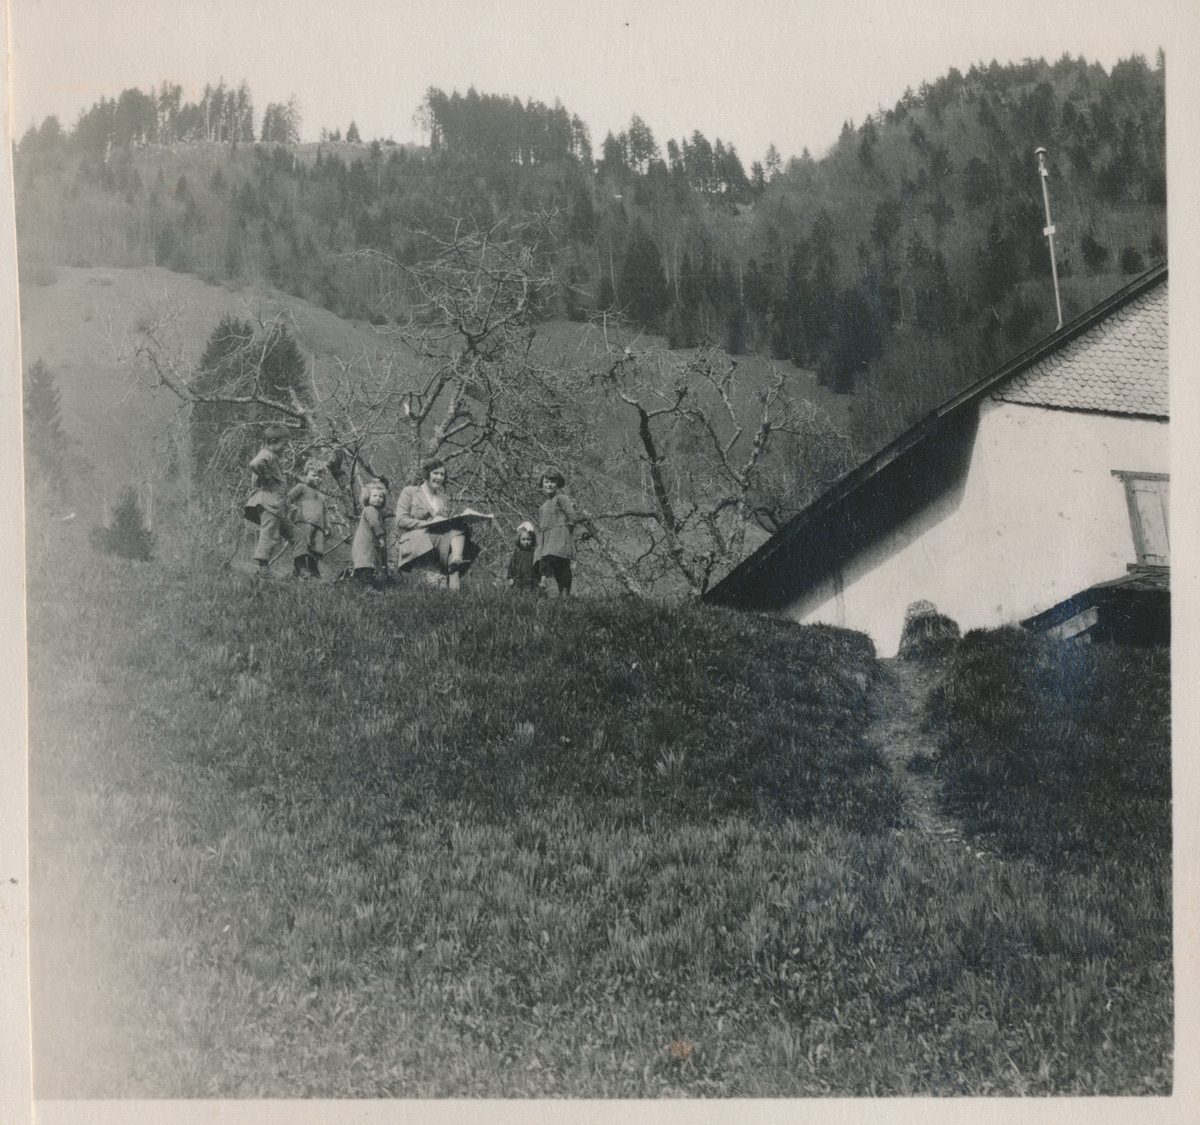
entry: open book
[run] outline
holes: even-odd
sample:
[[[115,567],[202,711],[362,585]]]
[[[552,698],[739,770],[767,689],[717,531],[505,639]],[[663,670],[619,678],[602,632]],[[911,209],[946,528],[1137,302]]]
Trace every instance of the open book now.
[[[436,533],[440,533],[454,529],[466,530],[471,523],[495,519],[494,515],[482,513],[470,508],[466,508],[461,512],[449,517],[438,517],[429,520],[420,525],[424,530]]]

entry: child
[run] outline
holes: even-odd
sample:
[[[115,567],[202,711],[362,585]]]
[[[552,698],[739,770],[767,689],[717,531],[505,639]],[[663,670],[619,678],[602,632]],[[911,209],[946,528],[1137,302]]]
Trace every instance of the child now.
[[[265,572],[273,559],[281,539],[292,541],[291,529],[285,517],[285,501],[286,479],[280,458],[288,442],[288,430],[281,426],[274,425],[267,427],[264,436],[265,445],[249,463],[252,485],[252,490],[244,507],[244,517],[260,527],[258,539],[253,557],[260,572]]]
[[[507,585],[518,590],[534,591],[538,589],[538,577],[534,562],[534,555],[536,540],[535,527],[528,520],[519,525],[516,543],[507,570]]]
[[[381,512],[386,502],[387,492],[377,480],[364,487],[360,497],[362,508],[360,519],[352,544],[351,552],[354,578],[365,585],[378,589],[381,579],[386,576],[387,557],[386,548],[386,533]]]
[[[297,534],[293,541],[294,577],[299,578],[320,578],[318,561],[324,551],[326,513],[324,496],[318,489],[323,476],[323,467],[319,462],[309,461],[305,468],[303,481],[292,488],[287,497],[293,508]]]
[[[572,583],[571,561],[575,555],[573,531],[578,519],[572,500],[565,492],[565,477],[556,469],[550,468],[543,473],[541,479],[541,491],[546,498],[539,510],[535,562],[541,583],[545,586],[547,577],[554,576],[560,596],[569,596]]]

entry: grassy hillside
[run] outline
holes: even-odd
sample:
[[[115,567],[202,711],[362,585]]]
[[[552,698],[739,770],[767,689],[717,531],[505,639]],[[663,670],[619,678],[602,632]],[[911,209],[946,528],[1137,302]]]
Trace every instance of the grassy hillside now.
[[[339,585],[242,582],[232,575],[117,562],[90,554],[68,524],[32,528],[29,603],[35,1073],[39,1096],[774,1096],[831,1094],[1168,1093],[1171,1083],[1169,866],[1159,852],[1084,868],[987,855],[913,831],[869,736],[876,663],[862,635],[688,607],[672,611],[623,600],[537,601],[475,586],[458,598],[416,586],[379,594]]]
[[[60,267],[24,281],[20,296],[22,358],[25,366],[40,358],[51,368],[61,395],[63,427],[110,494],[128,482],[161,479],[166,467],[165,433],[176,404],[169,394],[153,396],[135,385],[116,355],[122,341],[169,310],[174,312],[170,333],[185,364],[197,363],[208,338],[223,315],[269,319],[287,309],[298,343],[319,370],[333,356],[348,358],[379,347],[379,338],[369,325],[348,321],[299,299],[268,288],[210,285],[193,276],[158,268],[132,269],[84,269]]]
[[[1170,855],[1171,844],[1171,689],[1168,650],[1064,645],[1032,636],[1019,629],[970,632],[963,640],[951,673],[932,702],[931,718],[942,739],[939,769],[944,778],[947,802],[975,832],[993,834],[1012,850],[1054,860],[1068,855],[1088,864],[1100,859]]]

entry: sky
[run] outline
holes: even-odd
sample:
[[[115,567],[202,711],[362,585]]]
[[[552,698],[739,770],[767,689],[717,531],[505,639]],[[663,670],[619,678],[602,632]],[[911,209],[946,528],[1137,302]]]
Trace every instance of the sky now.
[[[186,97],[208,83],[249,84],[258,120],[267,103],[298,97],[304,140],[316,140],[322,128],[345,130],[353,119],[363,137],[423,142],[414,117],[428,87],[514,96],[563,105],[588,123],[597,153],[606,132],[624,129],[635,112],[649,125],[661,147],[698,131],[735,145],[747,168],[772,142],[785,160],[807,148],[818,157],[835,141],[843,123],[894,105],[906,89],[975,63],[1081,55],[1107,67],[1137,51],[1152,63],[1160,46],[1170,59],[1181,41],[1195,43],[1193,0],[974,0],[791,2],[784,0],[492,0],[285,2],[278,0],[124,0],[11,0],[14,130],[16,137],[51,113],[69,128],[84,109],[133,85],[146,90],[164,80],[182,85]]]

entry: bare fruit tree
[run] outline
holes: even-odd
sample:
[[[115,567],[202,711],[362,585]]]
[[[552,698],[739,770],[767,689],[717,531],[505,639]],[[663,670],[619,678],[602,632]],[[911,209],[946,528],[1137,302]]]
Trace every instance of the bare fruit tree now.
[[[625,555],[644,587],[684,589],[698,595],[744,556],[749,538],[767,538],[818,491],[846,471],[853,462],[853,448],[823,412],[806,399],[789,396],[787,370],[776,365],[750,379],[736,360],[715,348],[676,353],[662,348],[608,347],[608,362],[593,378],[602,387],[616,423],[603,469],[609,505],[592,510],[591,521],[626,540]]]
[[[120,343],[120,351],[141,382],[175,395],[191,417],[207,411],[225,427],[213,448],[237,449],[268,420],[291,427],[297,460],[319,455],[343,487],[349,516],[362,481],[384,474],[407,481],[430,456],[448,463],[458,498],[517,522],[536,511],[538,474],[550,463],[565,471],[582,516],[586,567],[597,579],[636,594],[701,593],[744,555],[753,538],[771,533],[817,489],[849,467],[853,450],[827,417],[805,399],[791,395],[787,370],[777,366],[753,373],[720,351],[675,352],[649,344],[622,325],[599,321],[580,359],[555,361],[537,336],[541,317],[559,284],[541,258],[547,224],[536,220],[486,231],[461,226],[440,242],[427,235],[437,252],[420,266],[386,265],[404,284],[393,305],[407,310],[402,322],[377,329],[378,348],[307,364],[301,378],[271,376],[268,363],[282,332],[303,336],[287,316],[243,322],[225,350],[209,345],[210,362],[188,366],[178,345],[178,309],[165,308]]]

